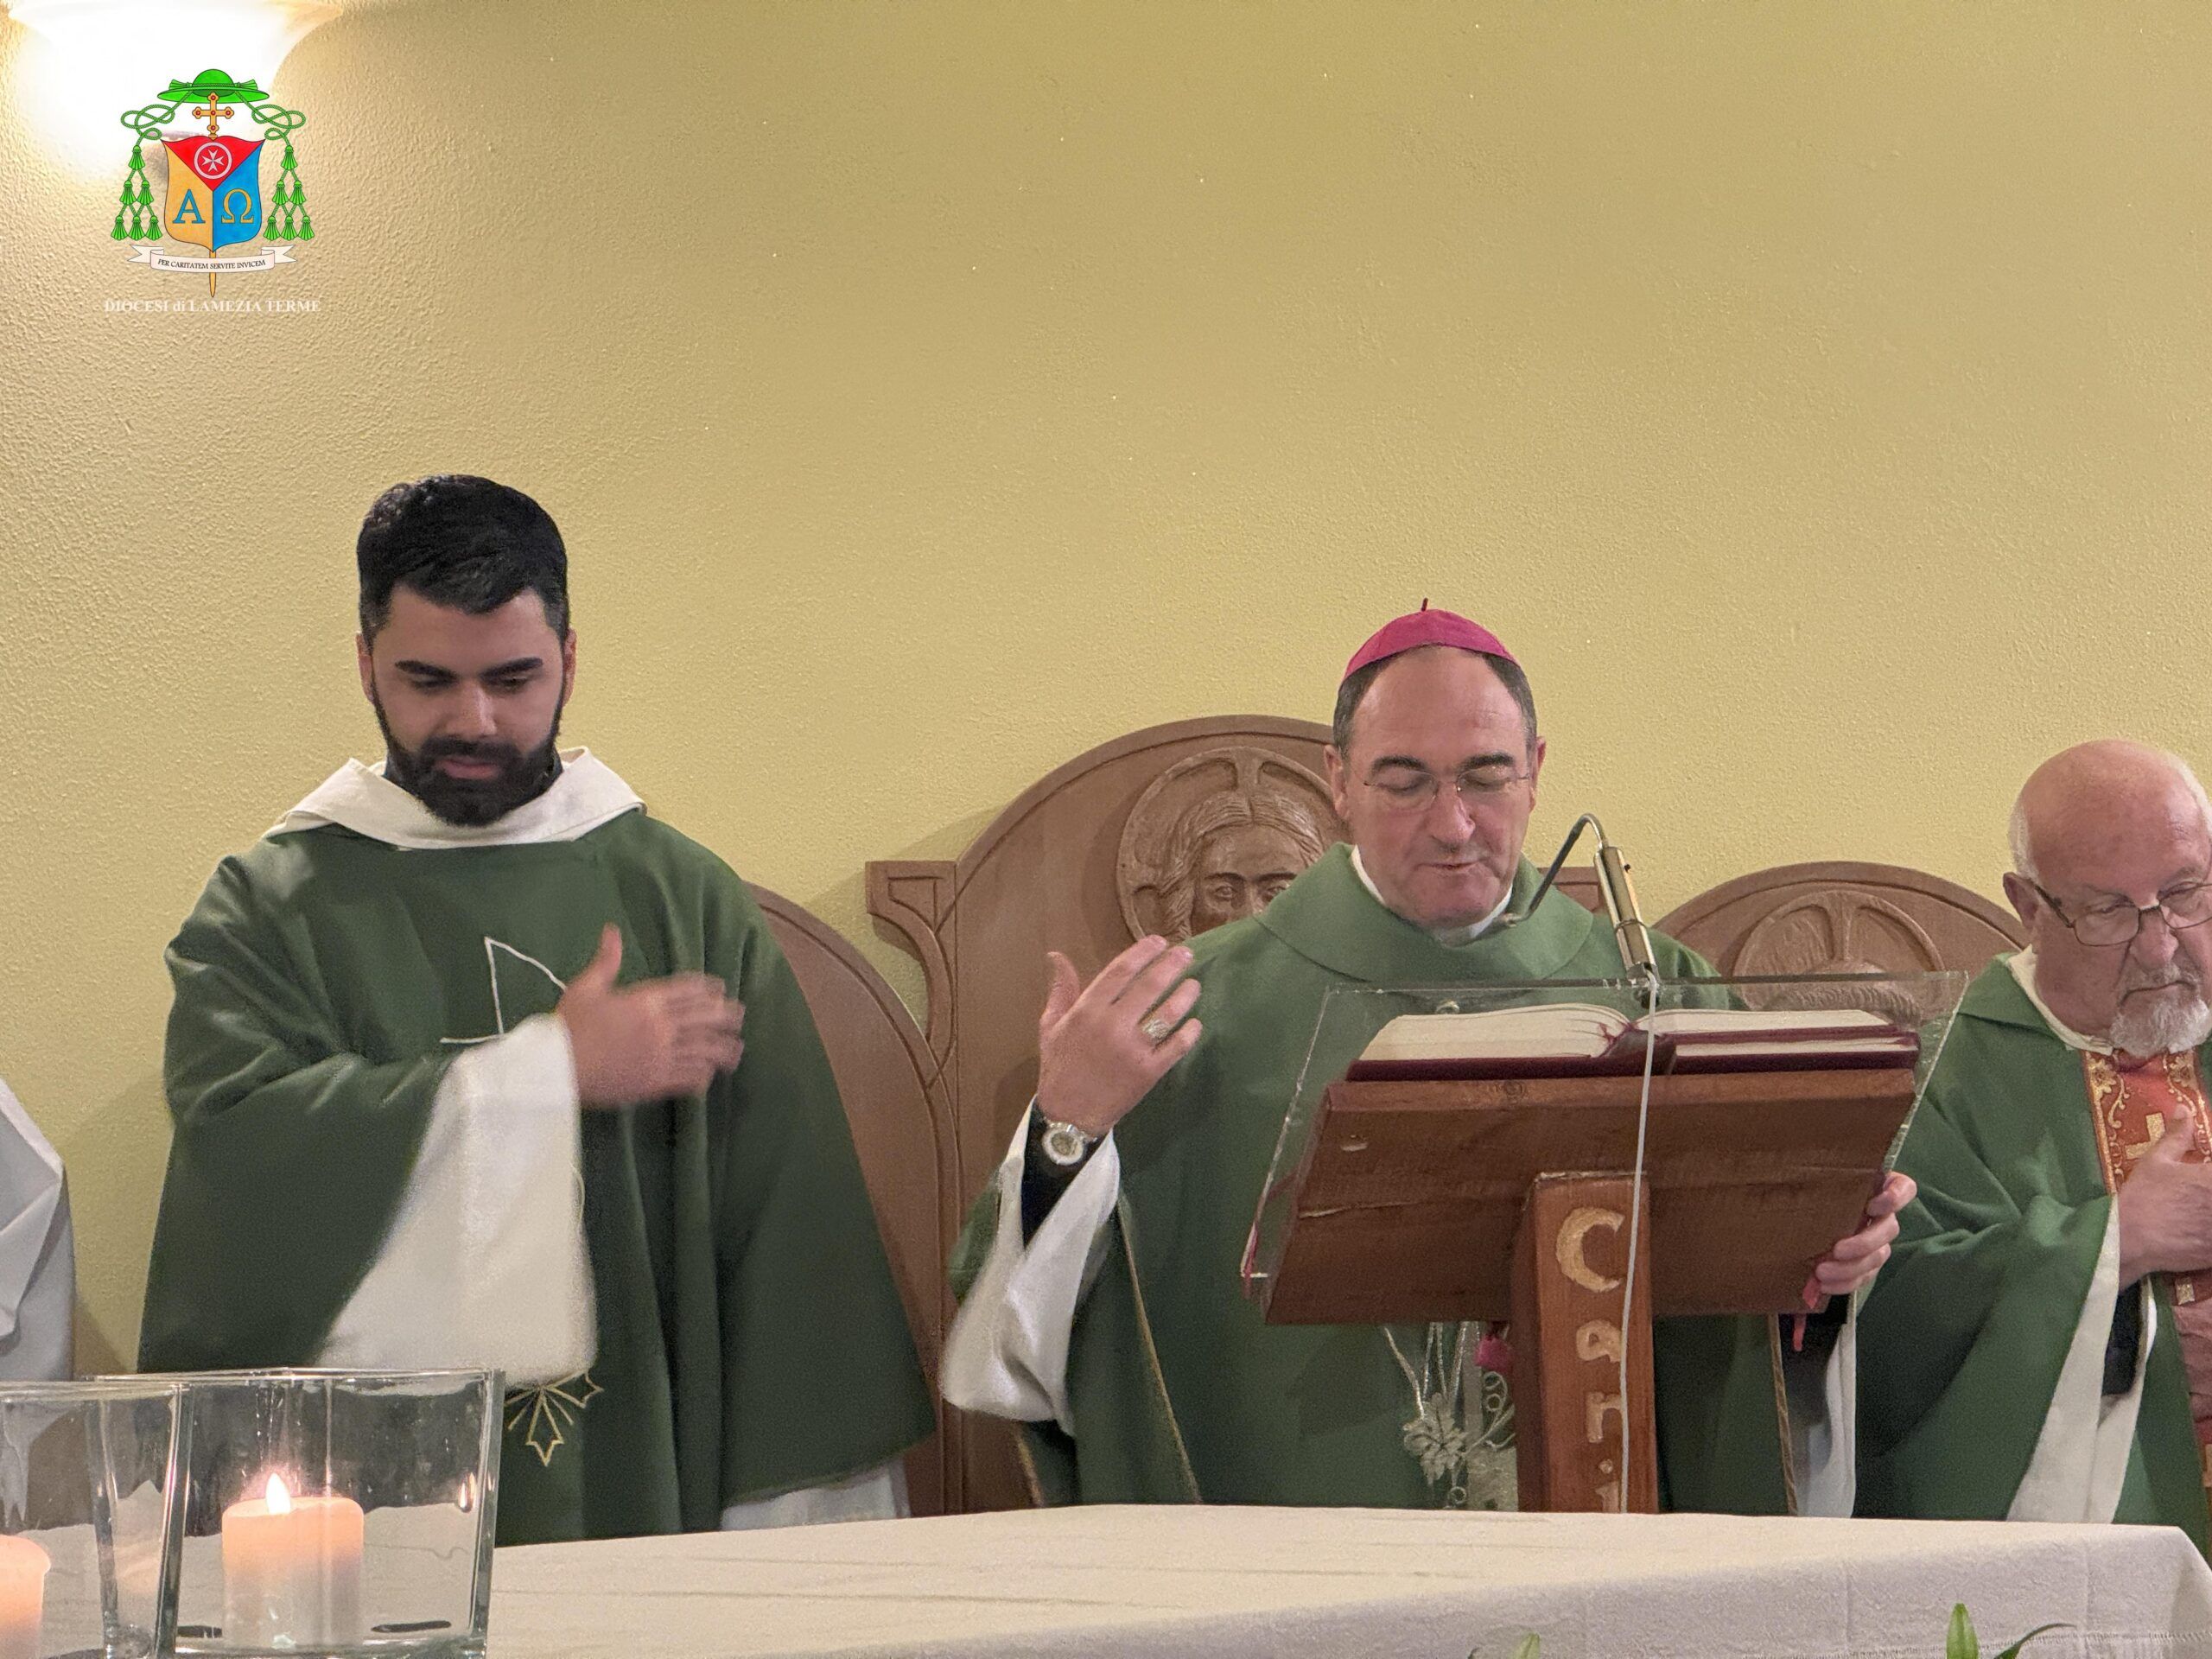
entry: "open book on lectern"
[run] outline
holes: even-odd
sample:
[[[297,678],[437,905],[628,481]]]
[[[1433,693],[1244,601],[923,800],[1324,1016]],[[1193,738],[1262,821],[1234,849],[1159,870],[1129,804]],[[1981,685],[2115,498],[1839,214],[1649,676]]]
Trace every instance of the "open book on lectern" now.
[[[1466,1011],[1402,1014],[1389,1020],[1349,1066],[1346,1076],[1353,1081],[1625,1074],[1643,1071],[1649,1046],[1654,1074],[1913,1065],[1919,1057],[1918,1029],[1865,1008],[1785,1009],[1680,1007],[1658,1008],[1640,1017],[1594,1002],[1562,1001]]]

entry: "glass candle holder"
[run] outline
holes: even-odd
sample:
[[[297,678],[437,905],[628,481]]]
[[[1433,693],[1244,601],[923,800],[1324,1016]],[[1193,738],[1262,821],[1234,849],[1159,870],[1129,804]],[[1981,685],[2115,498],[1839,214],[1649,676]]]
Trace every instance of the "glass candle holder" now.
[[[175,1643],[179,1656],[421,1656],[473,1659],[485,1651],[495,1519],[500,1395],[496,1372],[270,1371],[192,1374],[181,1377],[185,1466]]]
[[[0,1659],[155,1659],[172,1644],[174,1595],[181,1509],[181,1389],[167,1378],[139,1378],[71,1382],[0,1383]]]

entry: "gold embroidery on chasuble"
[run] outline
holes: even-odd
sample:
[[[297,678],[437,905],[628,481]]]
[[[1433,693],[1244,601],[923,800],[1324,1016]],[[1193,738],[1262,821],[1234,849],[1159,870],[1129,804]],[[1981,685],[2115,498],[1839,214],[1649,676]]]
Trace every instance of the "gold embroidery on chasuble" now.
[[[2164,1054],[2130,1069],[2122,1067],[2109,1055],[2084,1052],[2082,1060],[2103,1177],[2107,1190],[2117,1194],[2139,1160],[2169,1133],[2168,1114],[2178,1107],[2189,1116],[2192,1144],[2183,1157],[2193,1163],[2212,1160],[2212,1111],[2193,1052]],[[2189,1274],[2169,1275],[2177,1331],[2188,1376],[2201,1453],[2201,1472],[2212,1488],[2212,1269]]]
[[[504,1036],[524,1019],[553,1012],[568,982],[537,958],[488,934],[483,938],[494,1030],[478,1036],[442,1039],[449,1046],[471,1047]],[[567,1431],[602,1390],[587,1370],[538,1385],[509,1389],[504,1400],[505,1426],[547,1467],[567,1439]],[[580,1168],[575,1178],[581,1193],[583,1178]]]
[[[566,1443],[566,1431],[603,1390],[586,1370],[541,1385],[510,1389],[505,1397],[505,1428],[509,1433],[519,1433],[523,1444],[537,1455],[542,1465],[549,1466],[556,1451]]]

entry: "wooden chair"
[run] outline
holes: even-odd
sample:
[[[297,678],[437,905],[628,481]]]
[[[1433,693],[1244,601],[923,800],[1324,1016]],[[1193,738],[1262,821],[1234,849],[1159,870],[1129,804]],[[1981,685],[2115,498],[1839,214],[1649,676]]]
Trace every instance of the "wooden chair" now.
[[[1095,747],[1052,772],[1009,804],[957,860],[874,861],[867,868],[868,907],[880,932],[918,957],[927,980],[927,1051],[939,1065],[956,1148],[950,1196],[963,1209],[988,1182],[1035,1089],[1038,1018],[1049,948],[1066,952],[1086,979],[1145,931],[1177,933],[1222,907],[1198,887],[1206,861],[1245,855],[1244,875],[1264,876],[1290,848],[1309,862],[1340,836],[1322,779],[1325,726],[1263,715],[1188,720],[1141,731]],[[969,1509],[1020,1507],[1031,1501],[1008,1427],[995,1421],[972,1418],[961,1426]]]
[[[1913,868],[1867,862],[1827,861],[1779,866],[1726,881],[1676,908],[1658,922],[1659,929],[1700,952],[1725,976],[1881,970],[1904,972],[1943,969],[1978,969],[1999,952],[2019,949],[2025,942],[2016,917],[2002,906],[1957,884]]]

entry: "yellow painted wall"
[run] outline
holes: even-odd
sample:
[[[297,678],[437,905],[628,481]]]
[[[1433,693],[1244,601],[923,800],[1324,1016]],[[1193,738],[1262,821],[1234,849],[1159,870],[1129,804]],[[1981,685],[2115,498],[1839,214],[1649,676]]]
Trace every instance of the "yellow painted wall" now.
[[[1633,853],[1654,914],[1733,873],[1839,855],[1912,863],[1993,891],[2010,794],[2036,758],[2082,735],[2127,730],[2212,760],[2201,599],[2212,531],[2212,10],[2196,4],[1372,0],[447,1],[355,11],[308,40],[277,84],[312,119],[299,153],[320,237],[293,270],[232,281],[239,295],[316,297],[313,316],[110,315],[105,298],[194,294],[196,282],[126,267],[105,233],[128,144],[94,175],[71,175],[29,127],[18,29],[0,29],[0,1067],[71,1162],[90,1364],[130,1355],[164,1146],[160,950],[212,865],[374,735],[350,666],[351,534],[378,488],[430,469],[484,470],[539,494],[569,537],[584,671],[569,728],[744,873],[813,906],[915,987],[864,925],[859,872],[869,856],[951,855],[1018,789],[1088,745],[1152,721],[1237,709],[1324,716],[1341,658],[1376,621],[1427,595],[1491,620],[1529,662],[1554,748],[1538,836],[1596,807]]]

